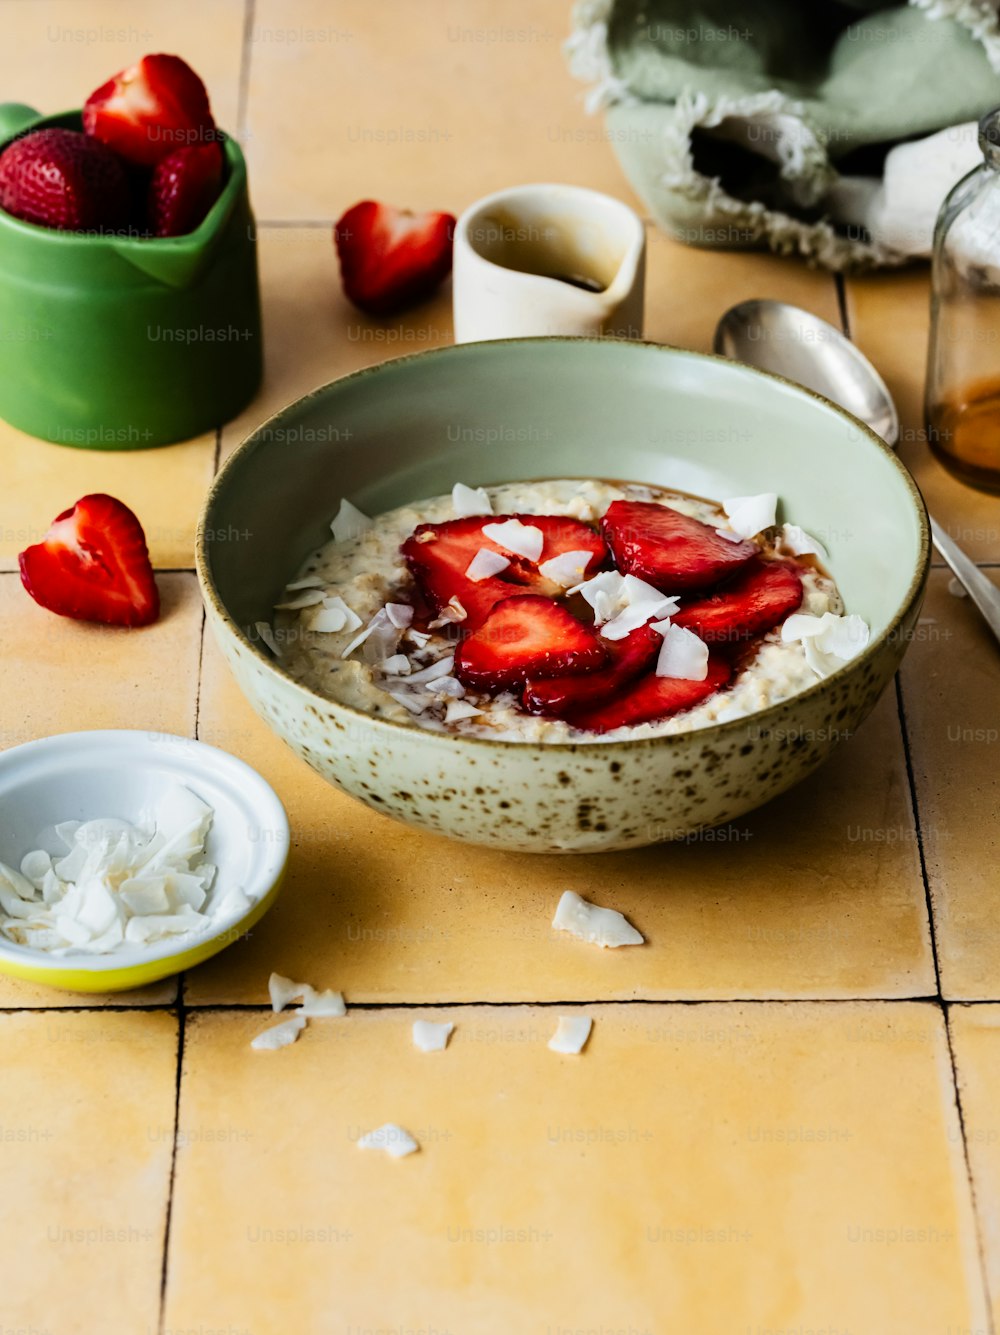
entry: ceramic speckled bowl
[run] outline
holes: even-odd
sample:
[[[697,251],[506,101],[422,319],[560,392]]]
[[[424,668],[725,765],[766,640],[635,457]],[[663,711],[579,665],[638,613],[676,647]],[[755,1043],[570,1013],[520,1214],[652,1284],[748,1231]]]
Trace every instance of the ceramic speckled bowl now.
[[[614,850],[679,838],[738,816],[781,793],[816,768],[837,742],[867,716],[901,660],[919,613],[930,560],[924,505],[914,483],[890,450],[862,424],[818,396],[787,382],[722,359],[636,342],[553,338],[469,344],[401,359],[336,381],[288,407],[250,436],[222,469],[207,503],[198,538],[197,564],[212,628],[243,690],[262,717],[323,777],[376,809],[423,828],[495,847],[542,852]],[[472,485],[559,476],[612,478],[662,485],[717,499],[774,490],[781,498],[783,514],[822,539],[847,606],[872,626],[871,645],[849,665],[794,698],[751,717],[684,734],[645,740],[548,745],[457,738],[374,718],[323,698],[290,679],[253,634],[307,554],[328,537],[330,519],[344,495],[371,514],[449,490],[458,479]]]

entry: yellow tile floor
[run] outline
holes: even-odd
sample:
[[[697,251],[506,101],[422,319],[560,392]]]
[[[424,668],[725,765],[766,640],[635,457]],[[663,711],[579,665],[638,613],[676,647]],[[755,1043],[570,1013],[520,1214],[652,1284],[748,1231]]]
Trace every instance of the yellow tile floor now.
[[[287,891],[249,937],[188,976],[133,994],[84,998],[1,981],[0,1331],[61,1335],[363,1335],[366,1331],[634,1335],[987,1335],[1000,1311],[1000,893],[997,880],[1000,657],[973,610],[938,569],[898,687],[818,775],[740,824],[728,841],[582,859],[502,856],[411,831],[340,797],[279,743],[246,705],[204,629],[191,556],[198,511],[214,470],[250,428],[297,395],[351,370],[452,339],[448,291],[396,322],[371,322],[345,303],[338,285],[329,224],[364,195],[457,211],[479,194],[519,180],[575,180],[635,201],[561,56],[568,0],[139,0],[5,0],[0,9],[2,96],[61,110],[144,50],[179,50],[205,74],[221,122],[243,138],[257,211],[267,350],[265,386],[239,420],[188,444],[127,455],[89,454],[42,444],[0,424],[0,745],[68,729],[124,726],[198,736],[248,759],[276,786],[290,812],[295,840]],[[683,249],[649,225],[648,337],[705,350],[721,311],[746,296],[785,297],[843,325],[883,370],[904,414],[903,454],[938,517],[984,566],[1000,565],[1000,503],[951,482],[928,456],[919,425],[928,293],[924,270],[838,283],[791,260]],[[108,490],[134,506],[147,528],[165,610],[153,630],[127,635],[50,618],[22,594],[15,555],[84,490]],[[253,1054],[248,1039],[267,1022],[266,978],[272,968],[347,992],[349,1017],[313,1024],[293,1049]],[[645,931],[649,946],[626,957],[555,938],[547,924],[564,888],[618,905]],[[400,1163],[356,1150],[356,1137],[384,1121],[400,1121],[422,1140],[421,1153]],[[596,1021],[586,1054],[562,1059],[545,1047],[559,1012],[572,1007]],[[446,1053],[418,1054],[408,1032],[419,1015],[456,1021]]]

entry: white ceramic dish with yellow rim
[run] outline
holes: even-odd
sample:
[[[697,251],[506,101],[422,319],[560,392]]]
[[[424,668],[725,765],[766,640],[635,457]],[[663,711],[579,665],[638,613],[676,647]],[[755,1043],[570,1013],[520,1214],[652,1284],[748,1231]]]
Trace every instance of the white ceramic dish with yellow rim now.
[[[201,963],[247,932],[264,914],[278,895],[286,868],[290,838],[288,820],[280,799],[256,771],[228,753],[194,740],[169,734],[126,730],[103,730],[55,735],[15,747],[0,754],[0,860],[16,868],[26,853],[40,847],[53,854],[66,851],[53,831],[58,822],[114,816],[135,823],[172,786],[181,783],[212,807],[214,814],[206,845],[207,858],[217,866],[217,887],[239,886],[251,901],[251,908],[234,920],[223,921],[202,932],[145,946],[129,945],[105,955],[74,953],[60,956],[14,943],[0,934],[0,973],[71,991],[104,992],[138,988]]]

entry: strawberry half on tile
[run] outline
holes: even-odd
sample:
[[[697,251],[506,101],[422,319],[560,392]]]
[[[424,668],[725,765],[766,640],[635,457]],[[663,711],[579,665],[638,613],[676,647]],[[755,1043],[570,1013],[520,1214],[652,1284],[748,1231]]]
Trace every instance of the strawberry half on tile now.
[[[800,606],[803,594],[802,578],[793,565],[779,561],[755,561],[711,595],[682,605],[671,619],[673,624],[692,631],[709,645],[742,644],[752,637],[764,634],[780,624]]]
[[[463,640],[456,652],[454,673],[463,684],[475,690],[492,693],[521,686],[529,678],[579,673],[602,667],[606,659],[606,650],[596,632],[576,619],[565,607],[546,597],[528,594],[508,598],[496,605],[478,630]]]
[[[376,316],[390,315],[428,297],[451,271],[455,218],[451,214],[439,212],[415,213],[372,200],[365,200],[349,208],[334,226],[333,236],[339,259],[343,290],[350,301],[361,310]]]
[[[142,526],[132,511],[119,500],[104,494],[89,494],[58,516],[42,541],[19,553],[22,584],[34,600],[48,610],[68,618],[136,628],[154,622],[159,614],[159,598]]]
[[[571,721],[578,728],[599,733],[669,718],[696,706],[727,685],[732,675],[732,667],[723,659],[713,655],[709,657],[707,679],[699,681],[648,674],[629,685],[616,697],[597,707],[574,715]]]
[[[524,689],[523,703],[528,712],[567,720],[585,710],[594,709],[617,696],[626,686],[655,663],[663,643],[662,636],[648,624],[639,627],[620,641],[603,641],[609,660],[607,666],[575,676],[571,675],[540,679],[529,678]]]
[[[582,580],[599,567],[608,554],[603,539],[583,522],[559,516],[513,515],[478,515],[439,523],[420,524],[402,546],[402,553],[422,594],[436,611],[441,612],[456,598],[467,615],[461,623],[465,630],[477,630],[494,606],[505,598],[529,592],[552,596],[562,592],[558,585],[540,573],[539,567],[558,557],[574,552],[585,553]],[[500,529],[511,521],[542,533],[541,554],[533,561],[504,547],[483,530]],[[508,565],[498,572],[476,581],[467,572],[481,550],[505,557]]]
[[[158,53],[144,56],[141,60],[113,76],[90,95],[83,108],[83,125],[87,134],[106,144],[130,163],[151,167],[180,148],[205,143],[217,137],[207,92],[201,78],[184,60],[176,55]]]
[[[620,570],[642,579],[668,594],[690,589],[707,589],[733,575],[758,554],[757,545],[747,540],[732,542],[722,537],[710,526],[669,507],[655,503],[617,500],[610,505],[602,520],[602,531]]]
[[[16,218],[40,226],[69,231],[115,231],[127,225],[131,207],[130,193],[125,171],[117,157],[107,147],[74,130],[50,128],[34,131],[12,141],[0,155],[0,207]]]
[[[181,148],[160,161],[154,169],[148,190],[147,217],[150,230],[155,237],[179,236],[193,231],[203,220],[218,197],[222,186],[224,156],[220,142],[213,141],[205,144]]]

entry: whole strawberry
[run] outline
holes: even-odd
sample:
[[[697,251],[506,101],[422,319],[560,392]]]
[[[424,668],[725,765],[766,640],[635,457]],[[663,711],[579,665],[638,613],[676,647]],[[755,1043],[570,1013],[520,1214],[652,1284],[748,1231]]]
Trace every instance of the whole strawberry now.
[[[13,141],[0,154],[0,208],[23,221],[50,228],[72,231],[100,231],[121,229],[129,222],[130,198],[125,171],[117,157],[104,145],[79,132],[58,128],[36,130]]]
[[[157,237],[177,236],[193,231],[202,221],[218,197],[221,189],[223,170],[223,151],[218,141],[181,148],[162,160],[154,170],[148,193],[148,222],[152,234]]]
[[[451,271],[455,217],[439,212],[415,213],[376,201],[364,200],[346,211],[334,226],[334,240],[340,263],[343,290],[350,301],[361,310],[374,315],[388,315],[404,309],[430,295]]]

